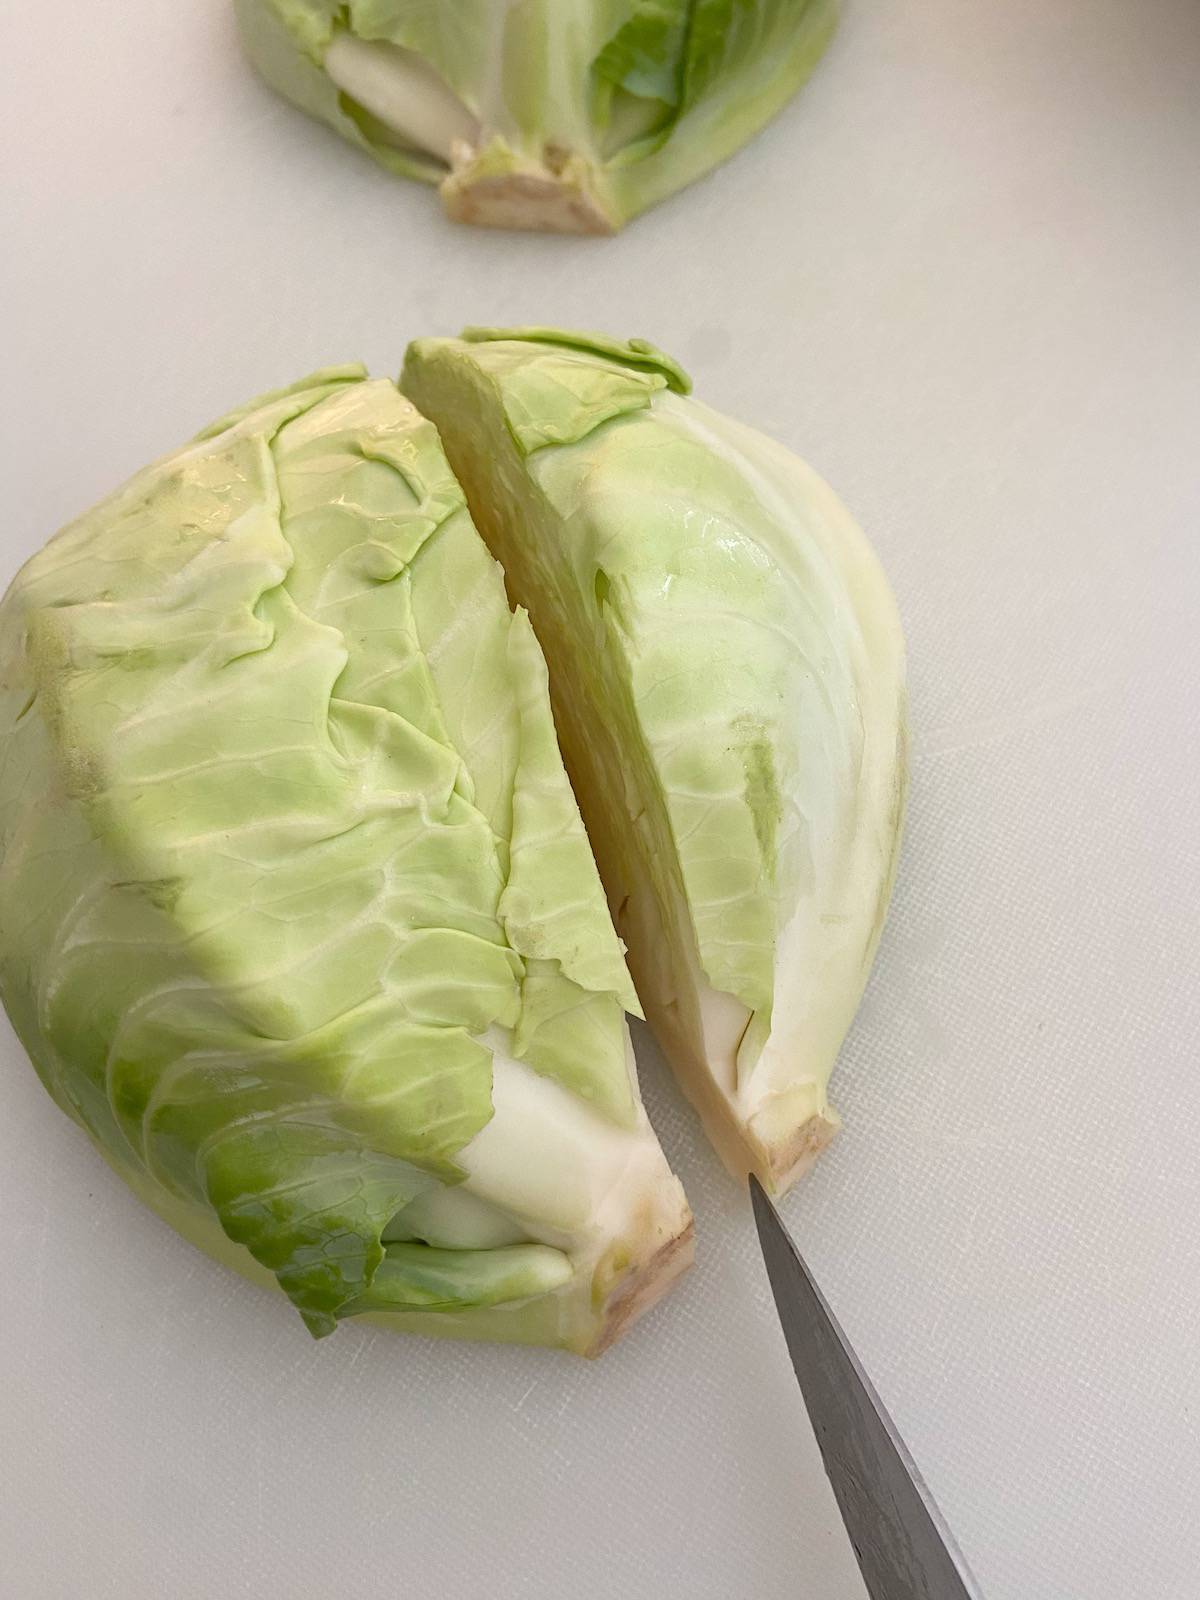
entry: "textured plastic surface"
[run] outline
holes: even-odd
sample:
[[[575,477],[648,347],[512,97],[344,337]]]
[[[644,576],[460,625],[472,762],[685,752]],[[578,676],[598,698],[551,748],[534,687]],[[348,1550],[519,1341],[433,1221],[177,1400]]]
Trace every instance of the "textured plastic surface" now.
[[[396,371],[407,336],[479,323],[555,322],[648,336],[690,365],[702,396],[797,447],[835,485],[875,540],[897,590],[910,644],[915,759],[907,847],[877,971],[834,1083],[846,1130],[783,1211],[992,1600],[1194,1600],[1199,1591],[1200,989],[1196,983],[1200,818],[1197,611],[1200,583],[1200,14],[1192,0],[858,2],[804,95],[733,164],[605,243],[457,230],[422,188],[397,183],[263,91],[238,58],[225,8],[199,0],[103,7],[65,0],[50,13],[20,7],[7,31],[4,429],[0,578],[68,517],[237,399],[333,359]],[[666,1077],[646,1055],[646,1098],[697,1210],[699,1265],[675,1296],[596,1366],[533,1352],[435,1346],[350,1328],[315,1347],[286,1308],[209,1265],[135,1204],[43,1094],[7,1031],[0,1031],[0,1561],[3,1592],[23,1600],[322,1600],[339,1593],[534,1600],[586,1593],[630,1600],[847,1600],[861,1596],[770,1305],[747,1202],[711,1159]]]

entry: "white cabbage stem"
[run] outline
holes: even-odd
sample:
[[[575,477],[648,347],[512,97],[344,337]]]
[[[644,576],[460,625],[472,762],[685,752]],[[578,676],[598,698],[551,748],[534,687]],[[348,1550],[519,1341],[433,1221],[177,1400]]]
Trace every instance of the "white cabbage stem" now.
[[[422,56],[386,41],[367,41],[343,31],[332,39],[323,58],[326,72],[342,91],[386,126],[403,145],[427,152],[449,166],[456,145],[476,146],[480,130],[478,120]]]
[[[465,1187],[475,1196],[520,1222],[529,1238],[584,1254],[596,1246],[641,1232],[654,1213],[670,1224],[666,1238],[686,1224],[686,1206],[680,1186],[672,1175],[643,1110],[633,1128],[620,1127],[549,1078],[510,1055],[503,1029],[492,1029],[485,1041],[493,1051],[492,1119],[459,1154],[456,1161],[468,1174]]]

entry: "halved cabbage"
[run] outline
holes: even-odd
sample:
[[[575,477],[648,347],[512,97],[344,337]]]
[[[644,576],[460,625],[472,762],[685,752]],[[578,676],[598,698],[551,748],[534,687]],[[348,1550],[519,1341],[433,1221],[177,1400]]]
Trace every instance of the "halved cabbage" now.
[[[728,1166],[782,1191],[837,1127],[826,1085],[870,967],[890,895],[905,791],[904,647],[893,598],[865,539],[828,487],[787,449],[693,401],[679,366],[647,344],[521,328],[418,341],[409,348],[401,386],[437,427],[480,530],[505,569],[510,594],[528,609],[548,660],[561,743],[646,1015]]]
[[[636,1005],[554,735],[543,659],[524,611],[510,612],[500,571],[477,535],[433,430],[391,384],[347,367],[317,374],[228,416],[56,536],[18,575],[0,607],[0,994],[47,1088],[138,1194],[200,1246],[284,1290],[316,1335],[357,1314],[424,1333],[544,1343],[594,1353],[665,1288],[690,1257],[690,1214],[640,1105],[623,1005]]]
[[[439,184],[449,214],[475,224],[605,234],[723,161],[758,131],[802,84],[826,45],[836,20],[835,0],[350,0],[235,0],[246,52],[268,83],[311,114],[323,119],[396,173]]]

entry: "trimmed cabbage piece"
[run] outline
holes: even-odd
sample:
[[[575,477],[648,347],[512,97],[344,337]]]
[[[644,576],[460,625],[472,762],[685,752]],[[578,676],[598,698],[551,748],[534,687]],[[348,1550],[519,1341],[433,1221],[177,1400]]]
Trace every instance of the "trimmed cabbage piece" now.
[[[838,0],[347,0],[235,0],[243,46],[265,80],[294,103],[326,122],[395,173],[440,185],[445,208],[456,219],[483,225],[606,234],[732,155],[776,113],[811,73],[835,26]]]
[[[531,328],[416,341],[409,349],[401,386],[437,427],[480,530],[505,569],[511,595],[528,609],[548,660],[559,736],[646,1015],[727,1166],[782,1192],[837,1128],[826,1085],[873,959],[892,885],[905,789],[904,647],[894,601],[875,557],[843,506],[813,471],[776,442],[697,403],[678,365],[648,344]]]
[[[321,372],[226,417],[58,534],[17,576],[0,606],[0,995],[47,1089],[141,1198],[201,1247],[285,1292],[316,1336],[360,1314],[415,1332],[601,1350],[688,1263],[691,1219],[640,1102],[623,1006],[636,1004],[554,735],[543,659],[524,611],[510,612],[500,571],[477,535],[433,430],[390,383],[352,367]]]

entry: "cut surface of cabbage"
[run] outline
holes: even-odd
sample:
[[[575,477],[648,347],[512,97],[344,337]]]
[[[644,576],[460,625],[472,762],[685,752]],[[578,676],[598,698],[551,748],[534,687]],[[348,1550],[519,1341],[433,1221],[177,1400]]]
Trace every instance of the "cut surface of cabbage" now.
[[[235,0],[240,32],[248,56],[264,79],[280,93],[354,142],[394,173],[439,184],[446,211],[460,220],[482,225],[605,234],[710,170],[754,136],[804,82],[822,53],[836,23],[836,0],[347,0]]]

